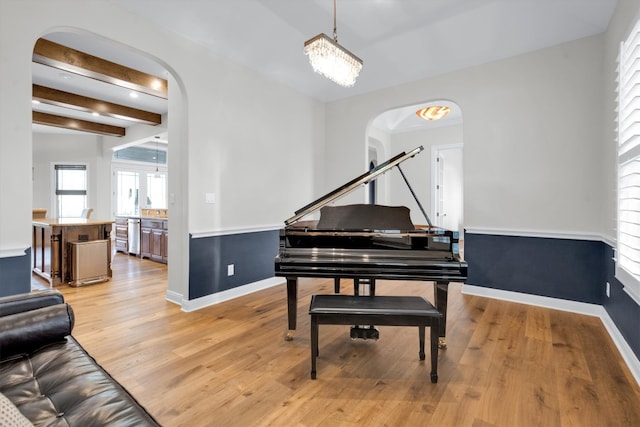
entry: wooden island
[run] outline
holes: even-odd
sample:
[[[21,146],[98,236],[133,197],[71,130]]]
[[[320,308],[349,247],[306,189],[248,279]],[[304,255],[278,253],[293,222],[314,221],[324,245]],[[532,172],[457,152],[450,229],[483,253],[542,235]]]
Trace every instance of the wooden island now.
[[[69,283],[72,279],[71,243],[80,242],[87,242],[99,240],[106,240],[107,249],[106,258],[108,277],[112,277],[111,262],[111,240],[110,236],[113,220],[98,220],[79,218],[38,218],[32,220],[33,236],[33,272],[47,280],[52,287]]]

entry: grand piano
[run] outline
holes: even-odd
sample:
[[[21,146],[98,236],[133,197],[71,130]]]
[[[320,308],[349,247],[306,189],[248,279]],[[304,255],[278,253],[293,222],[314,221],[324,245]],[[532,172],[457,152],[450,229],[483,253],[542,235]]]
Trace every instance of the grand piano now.
[[[425,281],[434,282],[434,305],[444,316],[439,333],[441,346],[445,346],[447,295],[449,282],[465,282],[467,274],[467,264],[460,258],[458,232],[433,226],[399,164],[423,151],[421,146],[409,152],[403,152],[296,211],[295,215],[285,221],[285,227],[280,230],[280,242],[279,253],[275,260],[275,276],[287,278],[288,332],[284,339],[291,340],[297,324],[297,299],[298,277],[334,278],[335,292],[339,292],[341,278],[354,279],[354,294],[359,293],[359,283],[369,284],[370,295],[375,295],[375,279]],[[410,216],[410,210],[403,206],[386,206],[370,204],[357,204],[334,206],[329,204],[360,186],[368,183],[393,168],[398,169],[426,220],[426,225],[413,225]],[[377,331],[369,337],[366,331],[361,330],[354,336],[359,338],[377,337]],[[319,209],[320,215],[318,220],[301,220]]]

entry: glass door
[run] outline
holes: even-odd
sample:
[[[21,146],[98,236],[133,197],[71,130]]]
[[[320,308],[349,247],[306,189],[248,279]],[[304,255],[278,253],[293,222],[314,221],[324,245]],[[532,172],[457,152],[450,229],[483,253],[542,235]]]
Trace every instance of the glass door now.
[[[167,172],[162,170],[158,171],[148,170],[144,168],[138,168],[122,166],[118,166],[113,168],[113,179],[114,197],[113,202],[114,216],[141,216],[141,209],[149,208],[156,209],[168,209],[167,194]]]
[[[140,212],[140,202],[139,198],[140,190],[140,173],[138,172],[123,170],[119,170],[115,171],[116,183],[115,187],[116,189],[115,212],[116,216],[138,216]]]

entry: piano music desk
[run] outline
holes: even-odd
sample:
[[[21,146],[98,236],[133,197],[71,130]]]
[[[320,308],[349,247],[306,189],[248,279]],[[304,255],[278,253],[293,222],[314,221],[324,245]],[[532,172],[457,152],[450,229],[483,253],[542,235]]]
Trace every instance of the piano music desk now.
[[[316,359],[319,354],[318,346],[319,324],[347,325],[372,324],[390,326],[417,326],[419,330],[419,360],[425,360],[425,327],[430,326],[431,368],[431,383],[437,383],[438,341],[440,322],[442,315],[432,304],[422,297],[410,296],[354,296],[334,294],[330,295],[312,295],[309,311],[311,318],[311,379],[316,379]]]

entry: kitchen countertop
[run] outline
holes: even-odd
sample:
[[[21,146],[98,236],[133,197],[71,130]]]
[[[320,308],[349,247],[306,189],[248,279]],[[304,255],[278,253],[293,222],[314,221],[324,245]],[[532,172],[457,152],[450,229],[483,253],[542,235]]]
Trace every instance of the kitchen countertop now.
[[[31,220],[33,225],[48,226],[73,226],[92,225],[96,225],[111,224],[115,222],[112,220],[102,220],[79,218],[39,218]]]

